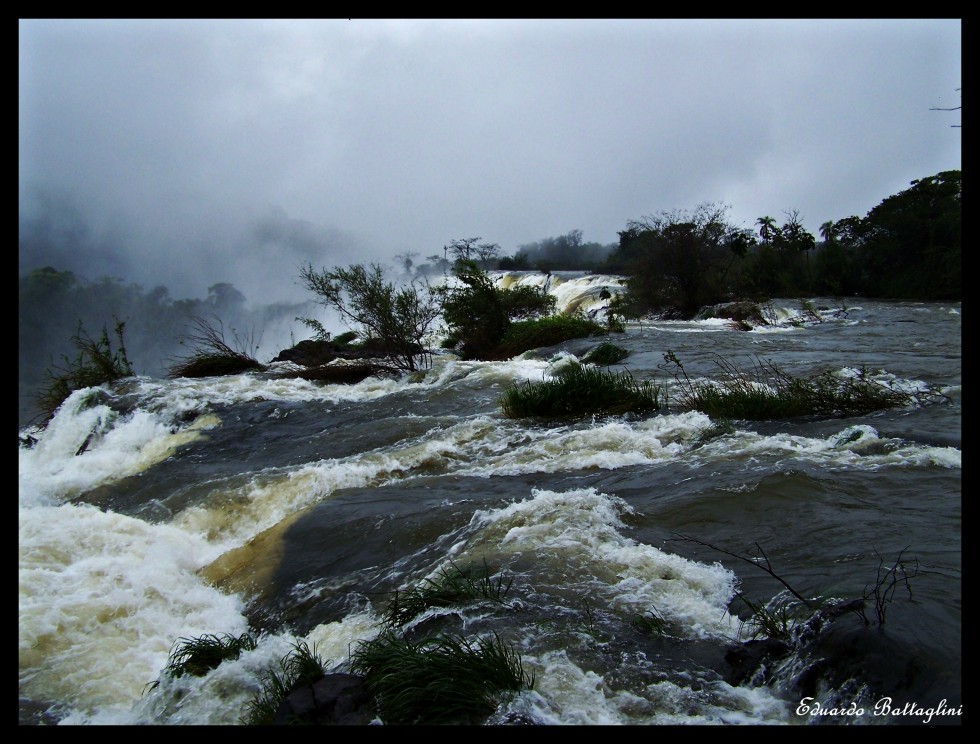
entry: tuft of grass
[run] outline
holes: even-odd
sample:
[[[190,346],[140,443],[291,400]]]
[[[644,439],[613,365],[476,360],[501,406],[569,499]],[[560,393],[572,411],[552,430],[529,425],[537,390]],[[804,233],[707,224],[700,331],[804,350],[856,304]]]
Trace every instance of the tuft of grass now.
[[[501,575],[493,579],[485,562],[482,571],[478,572],[474,569],[463,570],[453,563],[449,569],[442,569],[435,579],[427,578],[411,589],[396,591],[393,599],[382,618],[382,624],[388,628],[401,627],[430,608],[460,606],[480,599],[505,604],[504,598],[510,589],[513,579],[506,579]]]
[[[768,322],[757,304],[749,301],[737,301],[705,308],[698,314],[697,319],[702,320],[714,318],[727,319],[729,327],[735,330],[748,331],[759,325],[766,325]]]
[[[727,435],[734,434],[736,430],[734,425],[729,419],[723,419],[699,430],[692,443],[692,448],[698,448],[717,438]]]
[[[358,338],[358,334],[353,331],[348,331],[336,336],[333,340],[334,344],[341,350],[354,347]]]
[[[632,625],[640,632],[662,636],[666,633],[667,622],[659,613],[655,608],[651,609],[641,614],[634,615],[632,619]]]
[[[648,381],[638,383],[627,370],[617,374],[589,367],[571,367],[557,379],[513,385],[499,398],[504,414],[511,418],[539,417],[544,418],[557,418],[592,415],[616,415],[628,413],[645,413],[658,410],[665,404],[661,402],[663,387]]]
[[[554,345],[573,339],[604,335],[608,330],[598,323],[578,315],[553,315],[543,318],[519,321],[511,323],[491,355],[493,359],[509,359],[531,349]]]
[[[236,637],[229,634],[206,634],[195,638],[179,638],[173,645],[163,674],[177,678],[185,675],[202,676],[216,668],[224,661],[238,659],[243,651],[253,651],[256,647],[256,640],[246,633]],[[154,689],[159,686],[159,680],[149,684],[148,689]]]
[[[581,361],[602,366],[614,364],[620,361],[629,355],[629,351],[609,342],[603,342],[586,354]]]
[[[124,322],[118,320],[114,328],[119,347],[114,351],[107,328],[103,326],[101,333],[96,339],[86,333],[81,322],[71,341],[79,352],[75,360],[63,355],[64,366],[47,369],[49,385],[34,398],[44,424],[50,420],[59,407],[72,392],[89,387],[97,387],[135,374],[127,356],[124,341]]]
[[[747,627],[752,639],[766,638],[787,641],[791,640],[792,628],[792,622],[787,607],[783,605],[772,609],[760,603],[754,603],[740,592],[736,592],[736,596],[747,606],[751,614],[748,619],[742,622],[739,629],[740,636],[743,628]]]
[[[743,371],[730,362],[719,359],[715,361],[723,374],[720,380],[706,381],[693,381],[689,379],[681,363],[672,351],[664,355],[666,365],[673,365],[674,377],[681,387],[680,404],[687,409],[700,411],[713,418],[759,420],[779,419],[811,415],[842,417],[862,415],[875,411],[908,405],[913,402],[940,398],[942,394],[932,391],[920,393],[897,390],[872,380],[864,368],[855,377],[842,378],[829,371],[809,378],[795,378],[782,371],[771,361],[757,361],[754,370]]]
[[[588,598],[583,599],[584,618],[579,625],[580,630],[602,644],[607,641],[600,632],[597,620],[596,615],[588,599]]]
[[[192,350],[188,356],[178,358],[169,370],[168,376],[172,378],[182,377],[197,378],[238,374],[248,371],[266,369],[250,352],[251,339],[243,339],[235,335],[234,346],[225,340],[223,325],[220,321],[212,322],[199,316],[191,319],[193,331],[183,338],[180,343],[191,342]]]
[[[270,725],[274,719],[280,705],[292,690],[292,685],[284,672],[269,671],[263,679],[261,690],[247,703],[245,714],[240,718],[240,724],[252,726]]]
[[[261,689],[249,702],[241,722],[245,725],[268,725],[272,722],[281,703],[298,685],[315,683],[325,675],[327,664],[317,652],[315,644],[311,649],[305,641],[293,644],[292,650],[279,660],[279,669],[268,671],[264,678]]]
[[[378,703],[380,716],[388,724],[465,724],[478,723],[490,715],[504,696],[533,688],[535,676],[525,670],[520,655],[496,635],[471,641],[459,636],[442,636],[415,643],[387,632],[372,640],[359,642],[351,657],[351,672],[364,677],[366,686]]]
[[[168,375],[172,378],[180,377],[193,378],[198,378],[239,374],[251,370],[259,370],[263,368],[257,361],[233,354],[211,353],[202,352],[194,354],[192,358],[177,363],[170,370]]]

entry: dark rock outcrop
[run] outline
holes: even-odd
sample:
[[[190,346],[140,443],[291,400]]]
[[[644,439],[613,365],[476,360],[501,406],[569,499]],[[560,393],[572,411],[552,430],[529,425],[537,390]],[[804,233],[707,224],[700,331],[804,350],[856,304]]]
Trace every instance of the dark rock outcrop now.
[[[308,368],[304,370],[284,375],[293,378],[299,378],[311,381],[317,381],[335,384],[355,384],[371,376],[386,372],[387,368],[369,364],[331,364]]]
[[[339,357],[338,352],[334,344],[328,341],[303,340],[291,348],[283,350],[271,361],[278,362],[288,361],[307,367],[317,367],[328,363]]]
[[[272,721],[272,725],[367,725],[376,717],[375,706],[362,677],[343,673],[326,674],[316,683],[299,685],[281,702]]]

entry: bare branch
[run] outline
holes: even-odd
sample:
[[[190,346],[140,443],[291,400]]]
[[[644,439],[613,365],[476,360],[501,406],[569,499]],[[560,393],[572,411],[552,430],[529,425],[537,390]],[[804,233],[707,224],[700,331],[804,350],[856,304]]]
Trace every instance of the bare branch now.
[[[813,609],[813,604],[801,595],[785,580],[774,572],[768,558],[758,543],[754,543],[756,548],[761,555],[764,563],[760,563],[758,558],[754,556],[747,556],[734,553],[697,539],[690,536],[675,533],[680,539],[704,546],[746,562],[763,570],[784,586],[789,592],[803,603],[807,607]]]

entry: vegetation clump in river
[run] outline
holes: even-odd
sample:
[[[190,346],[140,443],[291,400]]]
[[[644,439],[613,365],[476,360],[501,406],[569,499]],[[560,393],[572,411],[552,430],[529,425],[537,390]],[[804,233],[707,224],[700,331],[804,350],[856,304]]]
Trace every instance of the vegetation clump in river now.
[[[510,418],[558,418],[603,415],[642,414],[660,410],[665,404],[662,386],[649,381],[636,381],[628,370],[618,374],[587,366],[571,365],[556,378],[537,382],[530,381],[512,386],[499,398],[504,415]]]
[[[812,415],[845,417],[861,415],[880,410],[927,402],[936,402],[946,398],[937,390],[905,390],[892,387],[872,379],[867,369],[863,368],[851,376],[843,376],[830,371],[806,378],[794,378],[770,361],[757,361],[753,370],[744,371],[728,360],[716,359],[722,374],[721,380],[691,380],[674,352],[666,352],[662,367],[671,371],[680,387],[679,402],[684,409],[701,411],[712,418],[754,420],[782,419]]]

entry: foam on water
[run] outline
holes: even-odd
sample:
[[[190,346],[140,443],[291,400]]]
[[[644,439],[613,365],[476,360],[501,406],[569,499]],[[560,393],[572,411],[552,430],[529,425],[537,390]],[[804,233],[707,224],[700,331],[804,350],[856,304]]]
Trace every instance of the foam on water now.
[[[564,649],[524,658],[525,666],[535,671],[535,689],[523,693],[507,706],[508,712],[523,715],[539,724],[554,725],[782,725],[792,722],[789,706],[765,688],[734,688],[720,681],[701,681],[698,690],[665,680],[649,683],[639,693],[611,687],[604,677],[573,662]]]
[[[623,499],[604,495],[591,488],[563,492],[534,490],[530,498],[499,509],[476,512],[472,519],[473,536],[453,547],[452,553],[502,556],[519,554],[540,556],[540,565],[553,565],[564,577],[561,581],[574,583],[574,576],[589,577],[590,589],[600,593],[612,609],[625,615],[641,614],[653,607],[670,624],[671,632],[691,638],[733,638],[738,624],[726,611],[734,590],[735,575],[718,564],[708,565],[694,562],[625,537],[621,516],[633,511]]]
[[[86,712],[99,707],[129,707],[165,665],[172,641],[180,636],[219,632],[242,633],[247,626],[239,599],[211,588],[197,573],[209,552],[200,539],[167,525],[153,525],[91,507],[66,505],[19,509],[19,652],[21,693],[40,700],[59,700]]]
[[[601,418],[589,424],[552,427],[531,425],[490,415],[463,418],[375,451],[288,468],[266,469],[243,480],[215,481],[206,506],[191,506],[173,517],[171,524],[208,541],[214,559],[340,489],[389,484],[398,480],[442,472],[481,477],[534,473],[551,473],[594,468],[609,469],[656,464],[686,458],[696,467],[715,458],[790,457],[822,462],[831,467],[877,468],[882,466],[961,467],[959,449],[925,446],[893,439],[881,439],[871,427],[853,427],[825,439],[784,434],[762,435],[746,429],[702,443],[699,438],[713,424],[708,416],[697,411],[658,415],[637,421]],[[33,448],[20,447],[20,504],[59,504],[95,487],[140,472],[221,423],[214,414],[202,414],[190,424],[172,423],[173,408],[151,413],[141,408],[122,415],[102,404],[88,406],[81,391],[72,395]],[[518,359],[507,363],[465,363],[447,360],[436,369],[429,384],[445,385],[474,375],[512,381],[550,375],[562,361],[575,361],[571,354],[550,362]],[[405,389],[405,382],[380,381],[351,387],[347,395],[360,396]],[[262,380],[240,375],[229,387],[247,395],[269,390]],[[203,396],[222,382],[215,380],[199,389]],[[94,431],[83,455],[74,454]]]
[[[545,472],[593,468],[608,469],[661,462],[674,458],[681,454],[700,430],[710,424],[708,417],[698,412],[658,416],[634,424],[616,420],[596,423],[588,428],[522,430],[522,441],[511,440],[505,450],[497,452],[484,452],[481,457],[470,460],[471,464],[459,471],[468,475],[489,476],[495,474],[511,474]]]
[[[58,723],[63,724],[114,725],[237,725],[243,722],[252,703],[271,672],[281,673],[280,660],[303,644],[321,660],[328,673],[349,660],[349,654],[358,641],[372,639],[378,632],[377,618],[369,613],[355,613],[340,621],[318,625],[302,638],[289,633],[253,635],[257,643],[255,650],[243,652],[238,659],[229,659],[200,677],[189,675],[178,677],[155,673],[152,678],[159,681],[159,686],[144,692],[138,700],[105,706],[73,709]]]
[[[90,399],[97,390],[90,388],[76,391],[65,401],[33,447],[19,449],[19,500],[22,505],[60,503],[97,486],[138,473],[170,456],[177,448],[198,438],[204,430],[218,424],[214,417],[202,418],[180,428],[174,427],[158,415],[139,408],[128,414],[120,414],[103,404],[90,405]]]
[[[876,470],[883,467],[930,467],[961,468],[961,452],[958,448],[927,446],[893,438],[881,438],[873,427],[866,425],[855,425],[824,438],[805,437],[783,433],[771,435],[761,435],[752,431],[739,430],[737,435],[706,443],[698,452],[701,457],[714,455],[733,458],[772,457],[796,459],[819,463],[828,468]]]

